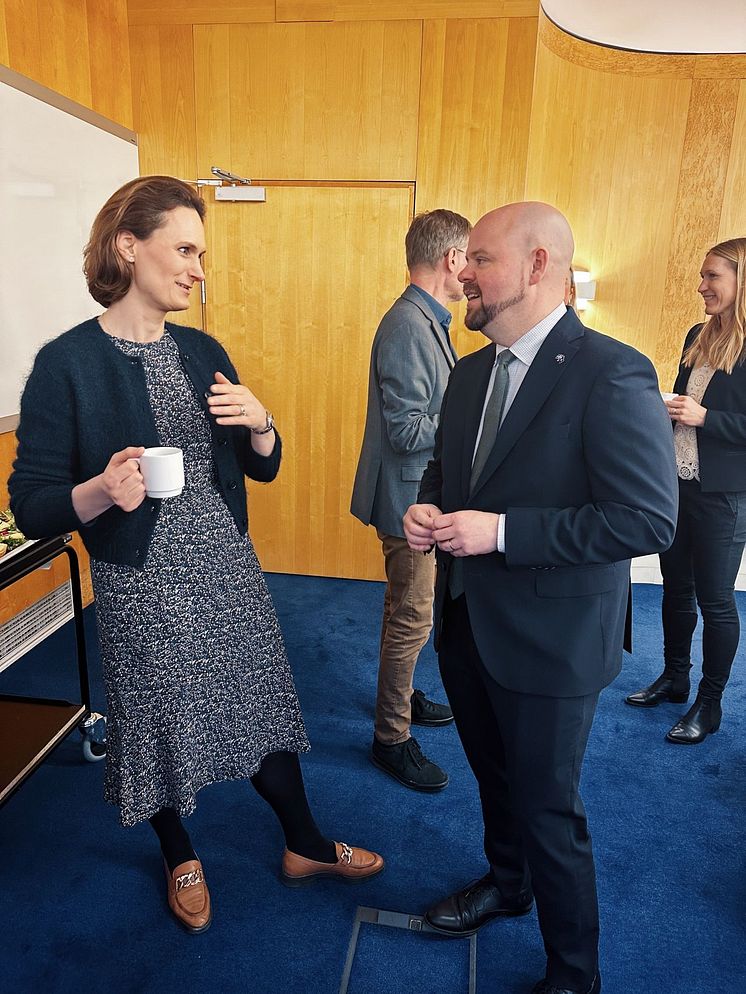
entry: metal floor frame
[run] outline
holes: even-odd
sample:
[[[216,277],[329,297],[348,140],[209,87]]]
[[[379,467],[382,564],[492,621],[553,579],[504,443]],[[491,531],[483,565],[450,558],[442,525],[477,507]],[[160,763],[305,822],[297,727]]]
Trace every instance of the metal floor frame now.
[[[428,925],[423,916],[359,906],[356,913],[344,968],[338,994],[347,994],[361,925],[363,923],[404,929],[414,932],[425,932],[442,936],[442,934]],[[469,936],[469,973],[468,994],[476,994],[477,940],[477,934]]]

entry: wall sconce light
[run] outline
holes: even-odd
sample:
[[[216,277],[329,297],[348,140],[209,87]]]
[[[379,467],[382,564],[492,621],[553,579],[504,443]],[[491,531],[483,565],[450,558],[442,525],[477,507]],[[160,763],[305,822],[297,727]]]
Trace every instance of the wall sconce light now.
[[[575,294],[575,305],[578,311],[586,310],[587,302],[595,299],[596,291],[596,281],[592,279],[589,272],[581,270],[574,270]]]

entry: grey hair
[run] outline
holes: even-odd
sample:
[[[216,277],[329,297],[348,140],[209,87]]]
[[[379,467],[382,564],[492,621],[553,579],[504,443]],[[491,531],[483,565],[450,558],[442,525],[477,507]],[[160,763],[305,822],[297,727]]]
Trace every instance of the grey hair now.
[[[467,240],[472,227],[469,221],[461,215],[445,209],[437,209],[416,215],[411,224],[405,240],[407,268],[411,271],[413,267],[424,265],[432,267],[452,248],[461,248]]]

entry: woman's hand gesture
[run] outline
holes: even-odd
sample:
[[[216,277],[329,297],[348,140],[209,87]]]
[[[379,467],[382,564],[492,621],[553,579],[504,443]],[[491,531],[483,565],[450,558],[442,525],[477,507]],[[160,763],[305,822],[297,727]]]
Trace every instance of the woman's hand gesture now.
[[[211,394],[206,398],[211,412],[216,418],[216,423],[223,425],[239,425],[251,429],[264,429],[267,424],[267,411],[250,390],[241,384],[233,384],[220,372],[215,372],[215,382],[211,388]]]

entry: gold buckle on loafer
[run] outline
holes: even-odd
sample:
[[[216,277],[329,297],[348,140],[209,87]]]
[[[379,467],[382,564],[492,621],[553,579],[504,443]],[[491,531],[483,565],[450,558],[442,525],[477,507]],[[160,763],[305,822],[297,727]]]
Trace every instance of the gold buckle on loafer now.
[[[175,891],[178,892],[185,888],[205,883],[203,871],[199,868],[176,878],[175,883]]]
[[[339,842],[341,852],[339,858],[339,862],[343,862],[351,865],[353,854],[353,849],[347,844],[343,842]]]

